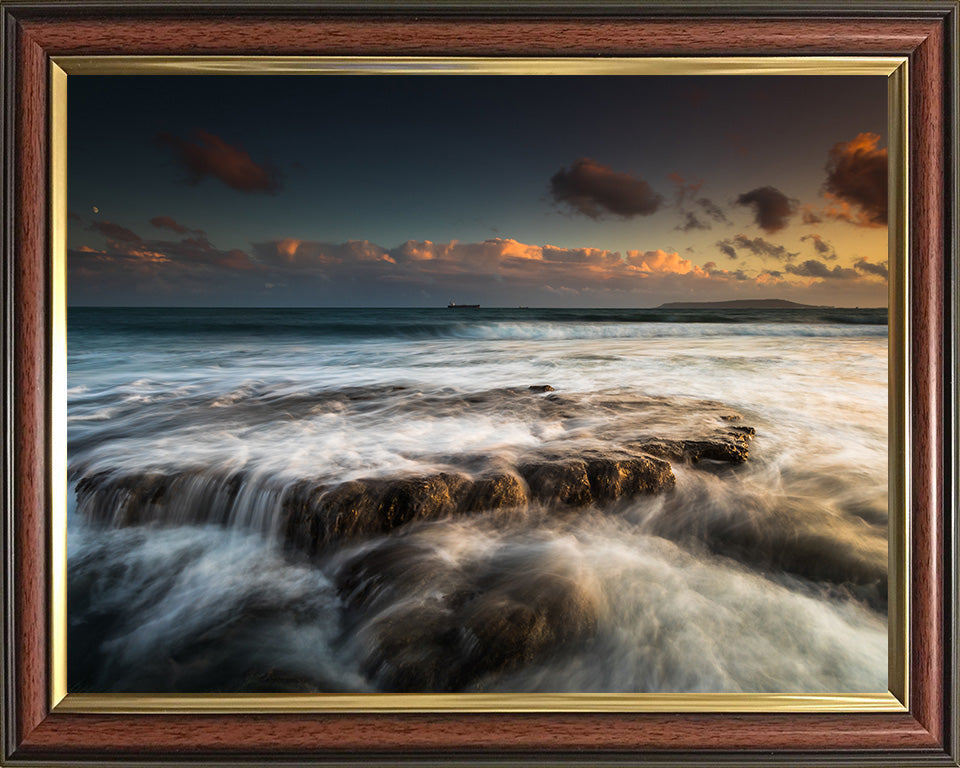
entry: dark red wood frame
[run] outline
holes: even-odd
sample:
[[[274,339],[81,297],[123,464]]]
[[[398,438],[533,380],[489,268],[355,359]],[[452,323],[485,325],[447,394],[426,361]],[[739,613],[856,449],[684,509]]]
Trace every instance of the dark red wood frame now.
[[[329,763],[478,762],[772,764],[957,765],[956,564],[954,361],[955,346],[957,2],[892,2],[729,7],[645,5],[535,8],[528,6],[348,7],[156,2],[1,2],[4,38],[4,326],[6,569],[3,759],[12,765],[72,761],[313,761]],[[51,55],[144,54],[477,55],[487,56],[804,55],[828,54],[903,55],[910,57],[910,364],[913,427],[912,496],[911,711],[904,714],[681,714],[578,714],[76,715],[50,713],[48,698],[48,370],[48,68]]]

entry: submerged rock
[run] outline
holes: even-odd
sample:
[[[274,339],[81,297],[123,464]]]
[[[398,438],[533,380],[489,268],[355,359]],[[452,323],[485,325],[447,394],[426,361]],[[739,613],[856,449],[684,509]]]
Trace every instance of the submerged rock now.
[[[209,473],[198,470],[170,473],[150,472],[131,474],[100,472],[80,478],[76,486],[77,512],[96,522],[121,527],[143,524],[159,519],[171,523],[227,523],[246,480],[245,473]]]
[[[590,641],[595,633],[605,604],[597,580],[573,562],[556,562],[549,552],[516,554],[495,549],[486,560],[467,564],[454,564],[423,543],[403,536],[383,539],[345,563],[335,575],[338,591],[345,605],[346,634],[356,633],[362,641],[364,670],[384,691],[433,691],[484,690],[485,681],[528,664],[537,663]]]

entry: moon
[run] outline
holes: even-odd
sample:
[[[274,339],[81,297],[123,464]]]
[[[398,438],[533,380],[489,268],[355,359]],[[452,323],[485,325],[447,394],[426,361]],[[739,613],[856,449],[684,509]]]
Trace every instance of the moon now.
[[[97,213],[99,213],[99,209],[97,206],[93,206],[92,208],[92,212],[96,214]]]

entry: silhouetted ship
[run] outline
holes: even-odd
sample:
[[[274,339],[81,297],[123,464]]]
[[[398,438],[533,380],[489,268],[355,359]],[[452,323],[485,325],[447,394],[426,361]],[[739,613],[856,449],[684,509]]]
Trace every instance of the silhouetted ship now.
[[[451,301],[446,308],[457,309],[476,309],[480,308],[480,304],[458,304],[452,301]]]

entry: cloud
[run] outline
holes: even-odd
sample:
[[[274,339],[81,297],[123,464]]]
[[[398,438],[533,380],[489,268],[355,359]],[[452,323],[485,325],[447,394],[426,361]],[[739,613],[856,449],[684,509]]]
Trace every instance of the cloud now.
[[[110,240],[124,242],[141,242],[142,240],[140,236],[126,228],[110,221],[96,221],[91,224],[91,229],[98,232]]]
[[[862,273],[881,277],[887,280],[888,276],[888,270],[886,262],[878,264],[868,262],[865,258],[858,260],[854,265],[854,268]]]
[[[694,230],[707,230],[711,229],[710,225],[701,221],[694,213],[688,211],[685,215],[684,221],[679,225],[674,228],[677,230],[687,232]]]
[[[667,177],[676,187],[675,192],[677,205],[682,208],[692,197],[698,193],[702,186],[703,180],[689,181],[679,174],[672,171]]]
[[[797,253],[788,252],[784,246],[772,243],[760,237],[750,238],[743,234],[738,234],[733,238],[719,241],[715,244],[722,252],[731,258],[737,258],[737,249],[747,250],[754,255],[765,258],[770,257],[785,260],[795,257]]]
[[[809,205],[803,205],[800,209],[803,224],[808,225],[819,223],[823,221],[821,214],[815,210],[813,206]]]
[[[818,255],[829,260],[833,260],[837,258],[837,254],[833,245],[825,240],[818,234],[807,235],[800,237],[801,241],[810,241],[814,249]]]
[[[668,178],[675,186],[675,204],[684,218],[681,224],[675,227],[676,230],[686,232],[697,230],[708,230],[712,228],[711,222],[722,223],[731,223],[719,205],[706,197],[697,197],[703,185],[703,180],[688,180],[676,172],[668,174]],[[699,211],[689,209],[692,207],[699,207]],[[704,213],[708,220],[701,217]]]
[[[861,226],[874,227],[887,225],[888,216],[887,204],[888,184],[888,149],[877,149],[881,136],[871,133],[860,133],[852,142],[838,143],[830,150],[826,167],[827,178],[824,184],[824,196],[834,204],[823,212],[826,216]]]
[[[225,287],[242,281],[241,276],[261,269],[246,252],[238,249],[226,250],[217,249],[205,236],[188,237],[176,241],[146,240],[120,225],[110,222],[96,222],[90,227],[107,236],[107,246],[100,250],[84,245],[68,249],[68,266],[71,291],[75,288],[82,295],[104,295],[112,292],[117,296],[144,292],[152,298],[166,294],[178,297],[190,294],[213,294]]]
[[[170,148],[188,172],[187,183],[196,184],[208,176],[218,179],[230,188],[247,193],[257,192],[274,193],[280,189],[280,175],[278,169],[268,164],[255,162],[248,153],[239,146],[231,145],[218,136],[198,129],[195,141],[183,139],[167,132],[158,133],[154,140],[158,146]]]
[[[651,274],[706,275],[702,268],[693,264],[691,260],[685,259],[675,252],[669,252],[659,249],[654,251],[628,251],[626,255],[626,261],[630,265],[645,273]]]
[[[204,236],[197,236],[183,239],[175,242],[163,241],[151,241],[150,246],[170,258],[181,264],[196,267],[206,267],[213,266],[233,270],[246,270],[257,269],[258,266],[245,251],[237,249],[226,251],[217,248]]]
[[[150,223],[155,227],[168,229],[178,234],[184,234],[191,232],[202,235],[206,233],[200,229],[191,229],[177,222],[172,217],[162,216],[150,219]]]
[[[410,240],[390,248],[363,239],[334,243],[287,237],[251,244],[249,249],[221,250],[206,237],[193,235],[173,240],[108,241],[101,249],[72,244],[67,258],[72,302],[100,304],[128,302],[131,295],[141,304],[253,305],[360,306],[444,305],[451,299],[488,306],[544,305],[597,306],[642,306],[694,297],[706,300],[736,297],[763,298],[774,284],[780,295],[809,303],[825,303],[829,295],[857,296],[855,303],[883,302],[885,288],[875,272],[880,267],[866,262],[855,270],[831,270],[817,261],[791,267],[784,272],[719,268],[715,262],[698,263],[671,249],[616,250],[527,243],[500,237],[477,242]],[[843,282],[822,277],[851,277]]]
[[[721,240],[716,242],[716,247],[725,255],[729,258],[734,260],[739,258],[732,241],[728,239],[726,240]]]
[[[792,200],[779,190],[771,186],[756,188],[737,197],[736,204],[746,206],[752,206],[754,210],[755,221],[766,233],[773,233],[784,228],[797,209],[796,201]]]
[[[624,218],[649,215],[658,210],[663,201],[662,196],[654,192],[650,185],[640,177],[614,171],[608,166],[599,163],[589,158],[580,158],[574,162],[569,170],[562,168],[550,179],[550,193],[556,204],[565,204],[575,211],[594,219],[601,219],[608,213]]]
[[[799,265],[789,264],[785,265],[785,271],[798,276],[828,279],[849,279],[858,277],[857,272],[853,269],[835,266],[831,269],[821,261],[815,260],[808,260]]]
[[[712,220],[718,223],[730,223],[728,218],[719,205],[707,198],[701,197],[696,202]]]
[[[253,244],[253,251],[259,263],[269,267],[274,267],[289,271],[307,271],[338,264],[383,261],[394,263],[393,257],[384,248],[365,240],[356,240],[338,244],[289,238]]]

